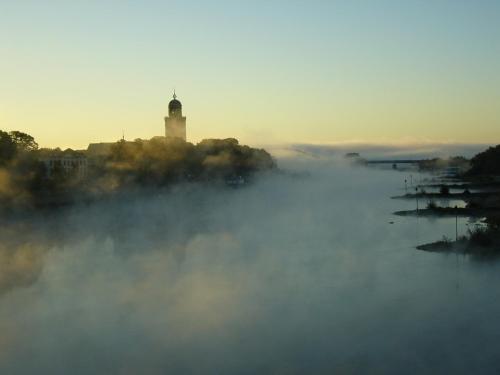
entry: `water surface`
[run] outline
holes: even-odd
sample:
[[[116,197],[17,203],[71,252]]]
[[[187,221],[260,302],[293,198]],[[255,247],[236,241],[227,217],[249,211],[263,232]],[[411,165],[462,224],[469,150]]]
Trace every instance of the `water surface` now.
[[[414,250],[418,244],[455,236],[455,219],[398,218],[390,213],[404,209],[414,209],[415,202],[389,199],[404,189],[404,172],[352,168],[327,159],[303,161],[281,160],[282,166],[310,173],[305,176],[265,176],[244,190],[183,186],[168,191],[72,209],[56,214],[8,224],[2,230],[0,294],[0,374],[81,374],[94,373],[121,374],[210,373],[217,374],[382,373],[497,373],[500,368],[497,358],[500,347],[499,300],[500,264]],[[467,220],[459,219],[459,232],[465,234]]]

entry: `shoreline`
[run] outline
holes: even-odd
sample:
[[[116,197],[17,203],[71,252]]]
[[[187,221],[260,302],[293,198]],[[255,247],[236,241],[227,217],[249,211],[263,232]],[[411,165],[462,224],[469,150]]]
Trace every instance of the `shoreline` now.
[[[455,193],[443,194],[438,192],[434,193],[426,193],[408,194],[396,196],[392,196],[391,199],[406,199],[410,200],[419,198],[424,199],[428,198],[428,199],[451,200],[455,199],[458,200],[467,200],[475,198],[488,198],[500,194],[500,191],[490,191],[486,192],[479,192],[459,193]]]
[[[431,209],[428,208],[416,210],[409,210],[397,211],[393,213],[394,215],[401,216],[433,217],[439,218],[440,217],[470,217],[479,218],[484,217],[488,215],[495,214],[500,214],[500,208],[460,208],[442,207]]]

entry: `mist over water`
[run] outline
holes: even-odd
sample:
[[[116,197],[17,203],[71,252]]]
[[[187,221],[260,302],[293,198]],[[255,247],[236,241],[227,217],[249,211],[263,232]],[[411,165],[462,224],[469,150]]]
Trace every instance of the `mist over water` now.
[[[296,176],[285,174],[265,175],[244,189],[186,185],[65,210],[61,212],[2,223],[0,255],[0,374],[46,373],[51,374],[115,373],[120,374],[209,373],[217,374],[384,373],[498,373],[500,294],[496,286],[500,281],[500,263],[416,251],[415,245],[455,235],[455,219],[418,219],[392,216],[393,211],[415,208],[415,202],[388,199],[403,192],[405,173],[352,167],[335,158],[292,157],[278,160],[283,169],[309,173]],[[459,229],[464,235],[466,220],[460,220]]]

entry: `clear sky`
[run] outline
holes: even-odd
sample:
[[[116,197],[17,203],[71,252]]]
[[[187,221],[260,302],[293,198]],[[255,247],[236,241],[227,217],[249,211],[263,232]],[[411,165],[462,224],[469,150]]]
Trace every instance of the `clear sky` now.
[[[84,148],[89,142],[118,140],[124,130],[126,139],[147,138],[164,133],[163,117],[175,86],[187,120],[189,141],[211,137],[235,137],[252,144],[287,142],[331,143],[349,141],[387,142],[418,141],[500,143],[500,1],[478,0],[364,0],[255,1],[63,0],[0,0],[0,129],[21,130],[32,134],[42,146]]]

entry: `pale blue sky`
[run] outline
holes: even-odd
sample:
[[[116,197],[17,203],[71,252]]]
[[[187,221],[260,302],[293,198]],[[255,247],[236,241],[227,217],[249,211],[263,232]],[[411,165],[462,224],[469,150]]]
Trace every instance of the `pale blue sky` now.
[[[163,134],[163,119],[172,89],[176,87],[188,120],[188,137],[194,141],[208,137],[236,137],[250,143],[285,142],[330,142],[361,140],[377,142],[420,141],[500,142],[500,74],[500,1],[355,1],[104,1],[48,1],[0,1],[0,128],[24,130],[34,135],[42,145],[83,147],[90,141],[118,139],[124,129],[127,138],[146,137]]]

